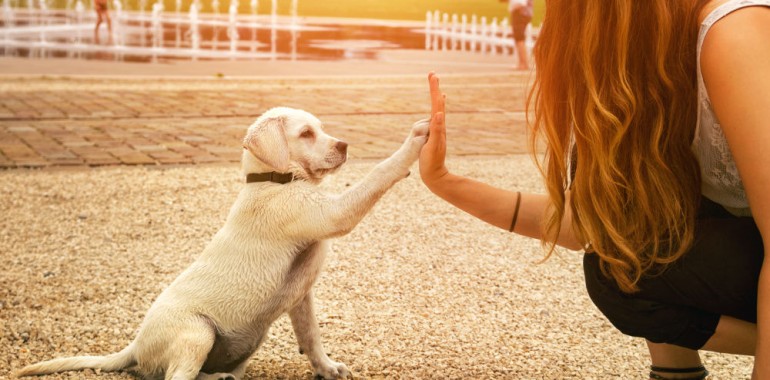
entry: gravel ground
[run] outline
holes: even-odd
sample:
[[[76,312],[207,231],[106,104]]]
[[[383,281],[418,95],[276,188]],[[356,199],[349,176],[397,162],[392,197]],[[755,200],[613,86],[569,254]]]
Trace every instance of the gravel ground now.
[[[643,379],[648,363],[644,341],[620,335],[595,309],[584,290],[580,254],[564,251],[542,264],[536,264],[543,255],[539,243],[500,231],[458,211],[431,194],[414,174],[394,187],[352,233],[337,240],[316,288],[318,314],[327,351],[333,359],[346,363],[358,378],[419,379],[423,378],[544,379]],[[112,353],[130,343],[149,304],[196,256],[221,225],[241,185],[239,170],[234,166],[159,168],[125,167],[80,170],[0,171],[0,321],[0,379],[24,365],[58,356]],[[273,326],[268,338],[250,362],[247,379],[309,379],[312,375],[309,363],[298,351],[288,318],[282,317]],[[489,158],[462,158],[448,162],[453,170],[502,187],[541,192],[539,177],[527,155]],[[749,378],[752,359],[728,355],[703,354],[714,380]],[[323,184],[331,190],[342,190],[374,165],[374,161],[358,160]],[[43,377],[47,379],[131,379],[129,372],[102,374],[86,371]]]

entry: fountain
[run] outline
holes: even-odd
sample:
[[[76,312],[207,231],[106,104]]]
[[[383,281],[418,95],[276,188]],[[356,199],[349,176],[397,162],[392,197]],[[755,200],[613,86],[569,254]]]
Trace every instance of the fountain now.
[[[140,26],[141,31],[140,36],[140,46],[145,48],[146,44],[146,33],[145,20],[146,0],[139,0]]]
[[[163,36],[162,34],[161,13],[164,6],[158,1],[152,5],[151,14],[151,29],[150,31],[152,44],[151,42],[151,62],[157,62],[157,55],[158,51],[162,48],[162,40]]]
[[[162,14],[164,7],[162,2],[159,0],[153,4],[151,14],[151,24],[152,46],[152,50],[158,50],[163,48],[163,35]],[[153,58],[155,58],[155,53],[153,53]]]
[[[450,46],[450,50],[459,50],[459,40],[460,42],[459,33],[459,29],[458,18],[457,14],[452,14],[451,19],[451,23]]]
[[[113,25],[112,31],[113,35],[111,39],[115,44],[115,46],[120,47],[124,45],[123,37],[123,33],[122,29],[123,25],[122,23],[124,15],[123,14],[123,6],[121,0],[113,0],[113,5],[115,17],[112,19]]]
[[[65,23],[68,24],[70,23],[69,11],[74,9],[74,1],[72,0],[67,0],[65,6],[65,12],[66,10],[65,17]]]
[[[3,21],[4,29],[6,29],[13,26],[14,22],[14,12],[12,6],[11,8],[10,0],[3,0]]]
[[[35,17],[37,13],[34,10],[34,5],[33,0],[27,0],[27,14],[26,16],[28,20],[28,25],[33,25],[37,24]]]
[[[271,14],[271,59],[274,60],[276,59],[276,54],[277,44],[276,46],[277,38],[277,0],[271,0],[272,9]]]
[[[176,0],[175,3],[175,46],[177,49],[180,48],[181,42],[180,34],[181,30],[181,18],[180,14],[181,8],[181,0]]]
[[[5,55],[12,55],[13,49],[9,45],[9,40],[8,29],[14,27],[15,19],[14,10],[11,6],[10,1],[12,0],[3,0],[3,8],[2,12],[3,16],[3,20],[4,52]]]
[[[235,54],[237,50],[237,46],[239,38],[239,35],[237,27],[238,3],[238,0],[231,0],[229,10],[229,22],[227,31],[227,35],[230,41],[230,48],[231,60],[234,59]]]
[[[432,50],[431,40],[432,38],[432,15],[430,11],[426,11],[426,20],[424,34],[425,32],[425,49],[428,50]]]
[[[115,48],[116,52],[114,58],[121,61],[124,59],[122,52],[125,46],[124,29],[123,31],[124,23],[124,19],[123,4],[121,0],[113,0],[113,5],[115,12],[115,16],[113,19],[113,40],[115,44]]]
[[[40,15],[43,21],[41,24],[48,26],[49,22],[48,17],[49,12],[48,7],[46,0],[39,0]],[[46,43],[46,27],[41,27],[39,34],[40,42],[44,44]]]
[[[2,9],[4,30],[14,26],[15,20],[15,14],[13,6],[12,8],[11,0],[3,0],[3,4]]]
[[[467,30],[467,21],[468,23],[467,15],[463,14],[461,17],[461,33],[460,31],[461,39],[461,51],[465,51],[466,50]]]
[[[480,36],[481,40],[480,49],[481,52],[486,54],[489,48],[489,41],[487,40],[488,34],[488,27],[487,20],[486,16],[482,16],[480,20],[481,25],[480,30]]]
[[[495,40],[497,39],[498,29],[497,19],[498,18],[494,17],[491,22],[491,24],[489,30],[489,34],[486,38],[491,42],[490,45],[490,50],[493,56],[497,54],[497,43]]]
[[[440,22],[440,14],[438,10],[433,12],[432,41],[431,45],[433,50],[439,50],[439,44]]]
[[[79,25],[83,23],[83,17],[85,12],[85,8],[82,0],[77,0],[75,6],[76,20],[76,24]],[[76,28],[76,45],[82,44],[81,28]]]
[[[441,32],[441,50],[447,50],[448,48],[448,40],[449,26],[448,24],[449,16],[447,13],[443,13],[441,25],[442,25]]]
[[[477,17],[474,13],[471,17],[471,21],[470,38],[471,38],[470,49],[472,51],[476,51],[477,47],[478,40],[477,35]]]
[[[291,11],[291,23],[290,27],[291,33],[291,60],[296,62],[297,54],[297,43],[298,21],[298,13],[297,15],[298,0],[292,0]]]
[[[259,0],[251,0],[250,4],[251,6],[251,10],[253,21],[251,25],[252,33],[252,37],[251,52],[255,51],[257,46],[257,32],[258,26],[257,19]]]
[[[213,21],[212,26],[213,24],[213,31],[212,50],[218,50],[218,44],[219,30],[218,26],[219,16],[219,12],[220,5],[219,0],[212,0]]]
[[[501,34],[502,41],[508,41],[512,39],[511,33],[512,35],[511,27],[509,23],[508,18],[504,18],[500,24]],[[502,43],[501,46],[502,54],[509,55],[511,50],[507,43]]]
[[[197,61],[197,56],[199,52],[200,48],[199,16],[198,15],[198,0],[193,0],[190,6],[189,11],[189,17],[190,27],[188,31],[190,37],[192,53],[192,59]]]
[[[220,0],[210,0],[203,3],[198,0],[189,5],[189,15],[181,14],[188,11],[183,0],[111,0],[110,8],[113,24],[110,44],[96,44],[94,21],[96,15],[88,11],[91,0],[53,0],[66,9],[54,11],[51,0],[0,0],[0,34],[1,54],[8,55],[22,53],[26,56],[86,57],[102,59],[155,61],[170,57],[190,59],[287,59],[300,60],[305,46],[298,42],[299,35],[306,30],[318,30],[333,38],[338,38],[330,27],[306,27],[298,14],[298,0],[292,0],[289,15],[278,16],[278,0],[272,0],[268,6],[273,5],[269,16],[258,18],[259,0],[250,0],[251,13],[239,14],[239,8],[246,8],[240,0],[229,0],[227,17],[216,18]],[[451,15],[453,23],[450,31],[448,23],[442,26],[430,11],[425,16],[432,18],[425,41],[434,49],[442,46],[433,39],[443,38],[443,49],[458,49],[462,35],[458,15]],[[317,51],[324,49],[342,50],[343,55],[346,51],[326,42],[330,47],[308,46],[307,51],[328,60],[329,53]],[[227,42],[219,41],[221,46],[217,46],[216,27],[227,34]],[[259,27],[270,28],[270,34],[258,35]],[[252,42],[245,41],[248,37],[246,28],[251,28]],[[203,8],[208,12],[210,3],[214,14],[201,14]],[[412,28],[402,27],[404,33],[414,34]],[[448,19],[450,15],[435,13],[436,17]],[[270,43],[270,52],[260,47]],[[383,35],[393,38],[390,30]],[[423,36],[417,36],[419,43]],[[445,40],[452,39],[451,45]]]

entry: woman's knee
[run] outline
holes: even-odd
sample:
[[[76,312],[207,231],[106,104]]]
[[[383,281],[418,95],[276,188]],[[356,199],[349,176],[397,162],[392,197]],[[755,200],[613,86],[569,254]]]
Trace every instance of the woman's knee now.
[[[597,255],[593,254],[586,254],[584,258],[584,266],[586,286],[589,295],[592,301],[607,319],[623,334],[636,337],[641,337],[653,342],[675,344],[686,348],[699,349],[713,334],[720,316],[685,306],[666,304],[652,300],[644,299],[623,293],[612,281],[604,276],[601,272]]]

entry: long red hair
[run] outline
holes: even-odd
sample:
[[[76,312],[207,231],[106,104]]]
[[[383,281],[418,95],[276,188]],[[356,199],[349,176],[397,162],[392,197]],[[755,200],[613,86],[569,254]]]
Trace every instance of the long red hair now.
[[[564,215],[570,153],[575,156],[570,192],[574,231],[599,256],[603,273],[614,279],[622,291],[634,292],[642,275],[676,260],[688,250],[694,238],[694,226],[700,195],[700,170],[691,145],[697,118],[696,49],[699,11],[707,0],[548,0],[545,18],[534,51],[537,68],[534,86],[529,94],[527,107],[534,110],[532,152],[538,152],[538,142],[545,141],[545,154],[537,159],[553,204],[544,228],[552,249]]]

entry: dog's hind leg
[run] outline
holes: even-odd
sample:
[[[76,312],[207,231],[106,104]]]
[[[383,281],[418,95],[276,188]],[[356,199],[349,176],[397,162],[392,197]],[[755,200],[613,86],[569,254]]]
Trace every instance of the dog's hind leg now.
[[[317,376],[323,377],[325,379],[333,379],[346,378],[350,376],[350,372],[344,364],[332,361],[325,352],[321,341],[319,324],[314,314],[313,300],[312,291],[309,291],[303,298],[289,313],[293,328],[300,347],[300,351],[307,355]]]
[[[209,321],[202,318],[196,318],[181,326],[178,331],[174,333],[175,338],[169,345],[166,355],[168,364],[165,375],[165,380],[195,380],[198,376],[201,369],[206,360],[209,353],[214,345],[215,337],[215,333],[214,328]]]

